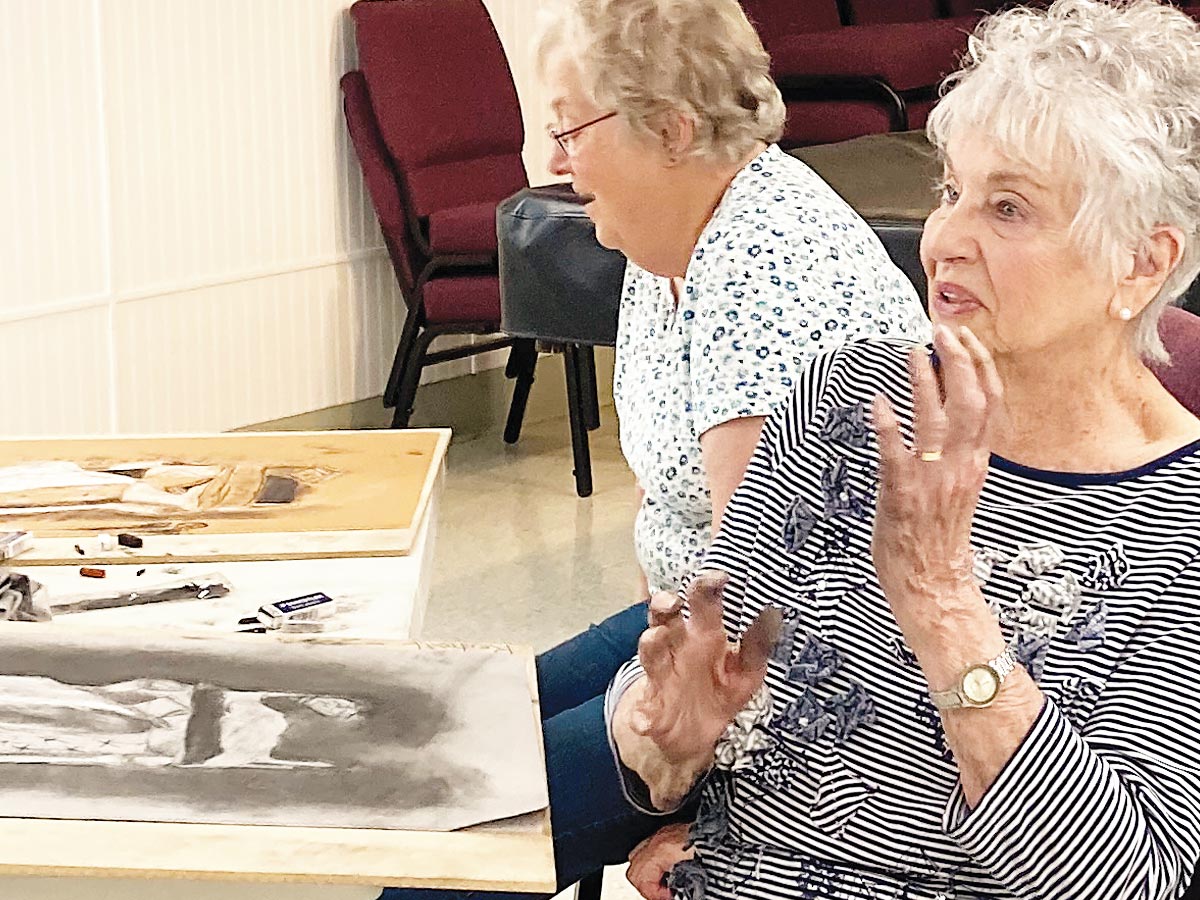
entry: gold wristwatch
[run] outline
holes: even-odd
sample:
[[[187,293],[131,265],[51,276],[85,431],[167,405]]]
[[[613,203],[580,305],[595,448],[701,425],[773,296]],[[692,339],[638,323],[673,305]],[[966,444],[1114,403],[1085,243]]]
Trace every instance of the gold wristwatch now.
[[[996,698],[1004,681],[1016,669],[1017,661],[1012,649],[1006,649],[1003,653],[984,663],[979,663],[969,666],[963,671],[955,688],[943,691],[930,691],[930,697],[935,707],[941,710],[964,708],[981,708],[989,706]]]

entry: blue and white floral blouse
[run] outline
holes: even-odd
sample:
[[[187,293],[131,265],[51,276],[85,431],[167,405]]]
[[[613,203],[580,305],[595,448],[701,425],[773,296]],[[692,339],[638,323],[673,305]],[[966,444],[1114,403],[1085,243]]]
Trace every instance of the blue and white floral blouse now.
[[[796,374],[807,360],[848,340],[875,336],[927,340],[929,326],[913,287],[892,262],[872,229],[805,164],[771,145],[735,176],[697,243],[687,271],[684,289],[676,306],[669,281],[628,263],[621,302],[614,389],[622,449],[645,494],[635,525],[636,550],[652,591],[675,589],[700,560],[711,538],[712,503],[701,455],[700,436],[713,427],[737,418],[764,416],[790,395]]]

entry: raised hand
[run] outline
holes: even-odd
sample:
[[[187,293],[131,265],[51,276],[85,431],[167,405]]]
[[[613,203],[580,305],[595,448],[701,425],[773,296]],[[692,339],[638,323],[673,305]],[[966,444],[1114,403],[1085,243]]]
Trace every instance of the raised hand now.
[[[938,621],[952,621],[955,606],[965,604],[972,613],[983,603],[972,576],[971,526],[988,467],[992,435],[1003,414],[1003,389],[990,353],[966,327],[956,334],[942,324],[935,331],[935,346],[941,366],[942,387],[924,350],[914,350],[909,362],[914,394],[914,446],[910,449],[902,438],[894,410],[884,396],[875,398],[874,421],[880,448],[879,490],[872,546],[873,557],[880,583],[903,631],[938,628]]]
[[[617,741],[623,760],[643,777],[651,791],[652,803],[663,809],[679,801],[699,773],[710,764],[717,739],[764,682],[769,654],[777,639],[781,618],[778,608],[765,607],[737,644],[728,642],[722,620],[722,591],[729,576],[720,572],[704,572],[695,578],[688,593],[689,618],[683,618],[681,601],[671,594],[657,594],[650,603],[650,625],[639,642],[639,655],[646,677],[631,688],[622,702],[629,731],[642,741]]]

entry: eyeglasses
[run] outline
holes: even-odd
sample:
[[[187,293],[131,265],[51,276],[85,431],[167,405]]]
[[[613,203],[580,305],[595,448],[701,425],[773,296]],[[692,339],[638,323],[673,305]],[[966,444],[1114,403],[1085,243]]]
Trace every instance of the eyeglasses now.
[[[551,127],[547,129],[549,136],[554,139],[565,154],[569,154],[569,146],[567,140],[585,129],[591,126],[615,117],[618,113],[613,111],[561,132],[553,130]]]

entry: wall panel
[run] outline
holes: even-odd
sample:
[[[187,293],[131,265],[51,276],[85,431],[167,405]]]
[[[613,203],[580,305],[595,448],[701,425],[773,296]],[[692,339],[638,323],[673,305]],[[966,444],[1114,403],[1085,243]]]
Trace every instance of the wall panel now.
[[[10,432],[157,432],[225,429],[381,394],[404,312],[342,117],[338,77],[355,63],[348,0],[0,0],[0,123],[0,200],[5,210],[0,249],[0,341],[21,345],[20,393],[27,398],[13,408]],[[545,0],[485,0],[509,55],[528,127],[527,160],[534,183],[547,181],[544,100],[535,83],[531,46],[534,14]],[[497,364],[494,356],[439,366],[426,377],[446,377]]]

